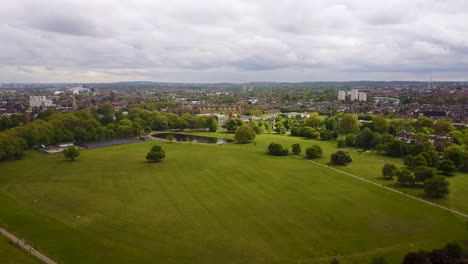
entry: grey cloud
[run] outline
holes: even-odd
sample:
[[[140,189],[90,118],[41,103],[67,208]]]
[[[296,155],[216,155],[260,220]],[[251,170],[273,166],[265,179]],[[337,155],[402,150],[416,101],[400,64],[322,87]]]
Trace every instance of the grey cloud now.
[[[468,12],[468,2],[460,0],[447,1],[429,0],[406,1],[397,0],[387,3],[369,0],[297,0],[293,1],[279,0],[233,0],[225,1],[203,0],[141,1],[83,0],[40,1],[34,0],[4,0],[0,12],[0,81],[110,81],[114,80],[213,81],[298,81],[317,80],[402,79],[423,78],[426,71],[435,72],[434,77],[459,79],[467,77],[462,72],[468,68],[468,29],[465,25]]]

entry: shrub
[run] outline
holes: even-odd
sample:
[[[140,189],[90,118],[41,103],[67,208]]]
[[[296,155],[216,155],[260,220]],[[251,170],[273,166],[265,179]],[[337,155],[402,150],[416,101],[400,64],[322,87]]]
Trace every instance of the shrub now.
[[[395,176],[397,171],[397,167],[396,166],[392,164],[387,164],[386,162],[382,168],[382,173],[383,177],[391,179]]]
[[[340,150],[331,155],[331,163],[334,164],[341,165],[345,165],[353,161],[348,152]]]
[[[306,149],[305,153],[306,153],[307,158],[312,159],[318,158],[323,156],[323,152],[320,146],[316,145],[314,145]]]
[[[398,179],[398,182],[402,184],[414,184],[415,182],[415,178],[412,171],[405,167],[402,167],[397,170],[396,175]]]
[[[78,149],[74,146],[68,146],[68,148],[63,151],[64,157],[70,159],[71,161],[75,161],[73,160],[80,155],[80,153]]]
[[[434,171],[430,168],[425,166],[417,166],[419,167],[415,167],[413,171],[415,177],[415,181],[418,182],[422,182],[435,176],[435,175]]]
[[[283,147],[281,144],[274,143],[270,143],[268,147],[268,154],[275,156],[284,156],[288,155],[288,149]]]
[[[255,139],[256,135],[255,131],[249,126],[247,125],[243,125],[237,129],[235,133],[235,140],[239,143],[248,143]]]
[[[301,149],[300,144],[296,143],[297,144],[293,144],[291,147],[291,152],[293,155],[297,155],[301,153]]]
[[[157,162],[163,160],[165,157],[165,152],[162,148],[161,146],[153,146],[150,151],[151,152],[148,152],[145,159],[151,162]]]

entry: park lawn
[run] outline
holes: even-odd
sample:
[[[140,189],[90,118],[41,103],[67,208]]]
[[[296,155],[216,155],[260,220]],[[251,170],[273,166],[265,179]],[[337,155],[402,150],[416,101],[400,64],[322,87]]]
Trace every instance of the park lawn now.
[[[344,150],[348,151],[353,159],[352,163],[346,166],[335,166],[330,164],[330,158],[331,154],[337,151],[336,140],[324,141],[291,136],[287,135],[269,134],[261,134],[256,137],[255,144],[242,145],[240,144],[232,144],[248,149],[256,149],[260,152],[265,151],[269,143],[273,142],[282,144],[290,149],[292,144],[297,143],[301,144],[302,152],[301,156],[305,156],[304,152],[307,147],[314,145],[319,145],[323,150],[323,157],[319,159],[315,160],[323,164],[331,165],[335,168],[365,179],[371,180],[375,182],[432,202],[457,210],[468,215],[468,195],[466,191],[468,188],[468,174],[464,173],[458,173],[453,177],[445,177],[450,183],[450,194],[446,197],[442,199],[432,199],[425,196],[423,186],[412,186],[408,187],[400,185],[396,180],[389,180],[382,177],[381,169],[385,163],[390,163],[399,167],[404,166],[403,159],[390,157],[370,151],[360,153],[357,148],[345,148]],[[234,135],[222,132],[193,132],[194,134],[215,136],[220,137],[234,138]]]
[[[10,244],[8,239],[2,236],[0,236],[0,263],[5,264],[37,264],[41,263],[41,262],[37,260],[22,249],[14,244]]]
[[[65,263],[326,263],[335,256],[344,263],[365,263],[375,256],[384,256],[392,263],[400,262],[405,252],[440,247],[451,241],[466,239],[465,220],[442,210],[338,173],[295,157],[273,157],[265,154],[265,146],[274,138],[285,144],[292,139],[286,136],[265,135],[258,138],[256,145],[227,144],[222,146],[184,143],[170,143],[154,141],[82,151],[76,162],[65,161],[62,155],[47,155],[33,151],[28,151],[24,160],[1,163],[0,183],[0,224],[31,243],[51,257]],[[162,144],[168,157],[163,162],[152,164],[144,161],[145,154],[153,144]]]

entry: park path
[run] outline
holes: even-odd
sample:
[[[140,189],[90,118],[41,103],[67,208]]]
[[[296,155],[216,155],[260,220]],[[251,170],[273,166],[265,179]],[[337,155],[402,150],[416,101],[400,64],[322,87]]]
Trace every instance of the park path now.
[[[9,232],[4,229],[0,227],[0,233],[6,237],[14,243],[25,250],[38,259],[47,264],[56,264],[58,263],[54,261],[40,252],[33,248],[28,244]]]
[[[383,185],[352,174],[335,168],[327,165],[322,164],[318,162],[310,160],[307,160],[308,161],[319,166],[321,166],[335,171],[346,175],[354,178],[380,187],[399,194],[419,201],[450,212],[457,215],[461,216],[468,219],[468,215],[463,213],[456,210],[451,209],[447,207],[439,205],[429,201],[410,195],[402,192]],[[306,160],[305,158],[304,158],[297,156],[295,157]]]

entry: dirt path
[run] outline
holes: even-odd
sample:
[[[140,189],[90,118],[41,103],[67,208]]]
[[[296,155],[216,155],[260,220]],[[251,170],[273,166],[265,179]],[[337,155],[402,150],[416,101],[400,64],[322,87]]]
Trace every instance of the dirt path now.
[[[35,249],[28,244],[4,229],[0,227],[0,233],[6,237],[14,243],[28,252],[32,255],[40,260],[44,263],[49,264],[56,264],[58,263],[54,261],[40,252]]]
[[[465,218],[468,218],[468,215],[458,211],[436,204],[420,198],[410,195],[383,185],[357,176],[340,170],[333,167],[316,162],[311,160],[307,160],[308,161],[319,166],[321,166],[335,171],[346,175],[365,182],[369,183],[399,194],[419,201],[439,208],[450,212],[456,214]],[[295,157],[302,159],[306,159],[297,156]]]

